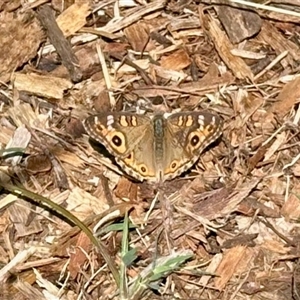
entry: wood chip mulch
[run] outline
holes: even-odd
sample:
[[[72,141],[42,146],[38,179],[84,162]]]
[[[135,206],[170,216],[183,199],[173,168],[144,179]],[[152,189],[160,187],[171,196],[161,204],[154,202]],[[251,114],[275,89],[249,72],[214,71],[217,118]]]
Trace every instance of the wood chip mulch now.
[[[135,0],[27,1],[16,0],[0,2],[0,295],[0,299],[264,299],[281,300],[300,299],[300,179],[300,150],[299,119],[300,79],[299,73],[300,1],[270,1],[265,5],[260,2],[210,0],[198,1]],[[81,124],[84,119],[97,112],[124,111],[152,113],[158,111],[174,112],[208,110],[220,116],[224,122],[222,136],[205,150],[192,168],[177,178],[165,182],[160,190],[151,184],[134,180],[125,174],[101,145],[93,145]],[[39,196],[49,199],[66,211],[66,215],[38,201]],[[94,240],[71,218],[78,219],[93,232]]]

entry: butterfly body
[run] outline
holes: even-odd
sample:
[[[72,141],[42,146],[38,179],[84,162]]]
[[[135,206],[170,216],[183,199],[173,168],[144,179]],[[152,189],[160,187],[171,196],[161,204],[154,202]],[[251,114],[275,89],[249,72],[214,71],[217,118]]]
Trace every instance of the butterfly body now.
[[[152,182],[162,182],[176,177],[188,169],[198,160],[199,156],[204,149],[221,135],[222,125],[221,119],[217,115],[206,112],[185,112],[170,114],[156,114],[149,116],[123,112],[115,113],[104,113],[88,117],[84,122],[84,127],[91,138],[103,144],[112,155],[115,156],[116,162],[131,176],[141,181],[146,180]]]

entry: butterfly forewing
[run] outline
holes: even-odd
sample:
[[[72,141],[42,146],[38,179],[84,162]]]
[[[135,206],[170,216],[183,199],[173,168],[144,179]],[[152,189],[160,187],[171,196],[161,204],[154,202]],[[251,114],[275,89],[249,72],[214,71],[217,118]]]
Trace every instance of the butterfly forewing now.
[[[129,113],[111,113],[107,114],[100,114],[88,117],[83,123],[86,130],[90,137],[104,145],[110,153],[114,156],[117,163],[131,176],[141,181],[145,179],[151,181],[155,180],[155,172],[154,153],[152,148],[154,136],[153,132],[153,128],[151,120],[148,116]]]
[[[86,131],[91,138],[100,143],[106,146],[113,156],[117,153],[121,155],[124,154],[124,155],[134,147],[139,142],[142,137],[140,133],[144,131],[147,126],[151,121],[149,117],[143,116],[137,116],[136,114],[126,113],[102,113],[104,114],[99,114],[88,117],[83,123]],[[121,146],[123,147],[118,147],[118,142]],[[116,142],[116,145],[113,143]]]
[[[168,122],[178,141],[187,149],[194,151],[200,155],[203,150],[210,144],[216,140],[222,133],[222,128],[223,126],[221,118],[216,114],[204,111],[204,112],[189,112],[176,113],[171,115],[167,118]],[[192,147],[188,148],[188,143],[192,143]]]
[[[172,148],[171,152],[166,151],[164,159],[164,176],[167,180],[176,177],[188,169],[198,160],[201,153],[206,147],[217,139],[222,134],[222,122],[219,116],[208,112],[184,112],[182,113],[175,113],[167,117],[167,129],[165,142],[166,142],[165,148]]]

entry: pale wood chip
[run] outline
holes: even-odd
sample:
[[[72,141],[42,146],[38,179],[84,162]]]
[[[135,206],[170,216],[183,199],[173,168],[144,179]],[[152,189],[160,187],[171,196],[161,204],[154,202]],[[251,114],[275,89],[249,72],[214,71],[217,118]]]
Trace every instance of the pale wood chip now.
[[[6,149],[15,148],[17,148],[26,149],[31,139],[31,135],[27,128],[24,125],[16,129],[12,138],[8,143],[6,146]],[[23,151],[20,155],[20,153],[16,154],[11,157],[6,158],[6,162],[10,163],[14,166],[15,166],[20,163],[21,160],[23,156]],[[10,152],[4,152],[4,155],[8,154]]]
[[[75,153],[73,153],[64,149],[64,148],[56,146],[56,147],[52,149],[52,154],[54,154],[59,160],[72,166],[75,168],[81,168],[84,164],[85,162]]]
[[[58,25],[62,31],[65,36],[66,37],[67,37],[75,33],[85,25],[87,16],[91,13],[91,8],[90,1],[86,1],[82,0],[80,2],[76,3],[75,3],[70,6],[59,15],[56,19]]]
[[[259,53],[251,51],[246,51],[248,50],[234,48],[234,49],[231,50],[231,53],[236,56],[243,58],[253,59],[254,60],[258,60],[262,59],[266,57],[266,54],[264,53]]]
[[[72,87],[72,82],[66,79],[55,77],[47,75],[27,74],[15,73],[14,84],[16,88],[20,91],[24,91],[32,94],[44,97],[58,100],[63,98],[64,92]]]
[[[227,283],[232,277],[236,271],[236,269],[238,266],[241,260],[243,260],[247,247],[243,246],[238,246],[236,247],[235,247],[225,251],[224,254],[223,258],[216,271],[216,273],[219,277],[215,279],[215,287],[219,290],[223,290]]]
[[[161,9],[164,8],[165,5],[167,1],[165,0],[157,0],[149,3],[143,7],[138,7],[137,10],[128,16],[114,20],[114,19],[106,25],[105,26],[101,28],[101,30],[113,33],[122,29],[132,24],[137,21],[142,19],[142,17],[146,15]]]
[[[277,135],[275,140],[274,141],[269,147],[267,151],[264,156],[264,161],[266,161],[270,159],[274,154],[286,141],[287,137],[287,133],[286,132],[282,132]]]
[[[31,285],[29,282],[19,280],[14,284],[14,288],[16,288],[22,296],[22,297],[26,297],[28,299],[35,299],[44,300],[48,300],[39,289]],[[17,299],[17,297],[14,298]]]
[[[5,209],[3,208],[7,207],[13,203],[18,200],[18,197],[14,195],[10,194],[8,195],[4,196],[6,197],[1,198],[0,203],[0,210]]]
[[[167,68],[155,65],[150,65],[150,73],[155,72],[156,75],[167,80],[169,80],[175,82],[180,82],[187,78],[188,76],[185,72],[179,71],[175,71],[176,67],[168,69]]]
[[[40,259],[38,260],[25,262],[23,265],[15,267],[18,272],[22,272],[22,271],[30,269],[47,265],[51,265],[52,264],[60,261],[60,258],[56,257],[52,257],[50,258]]]
[[[33,269],[34,273],[36,276],[36,283],[43,289],[43,293],[48,300],[53,299],[54,297],[58,298],[62,300],[67,300],[67,297],[63,295],[65,293],[64,289],[61,289],[59,288],[51,282],[43,277],[41,273],[36,269]]]
[[[172,35],[174,39],[178,40],[189,37],[189,36],[194,38],[195,37],[197,36],[202,37],[204,35],[202,31],[197,28],[193,29],[180,30],[179,32],[172,32]]]
[[[20,251],[13,259],[0,270],[0,282],[4,282],[4,280],[10,276],[10,271],[18,265],[22,263],[32,256],[35,252],[36,251],[35,247],[30,247],[29,249]]]
[[[136,69],[133,67],[121,62],[116,61],[112,63],[112,68],[111,70],[113,74],[121,75],[125,73],[128,74],[136,73]],[[136,60],[133,60],[133,64],[134,63],[139,67],[145,70],[147,70],[148,69],[150,64],[149,59],[140,59]]]
[[[292,247],[287,247],[286,243],[282,242],[283,241],[278,241],[274,239],[269,239],[271,240],[265,240],[260,246],[264,249],[266,249],[277,254],[284,255],[290,253],[290,252],[292,249]]]
[[[75,187],[71,192],[67,200],[68,205],[67,209],[71,211],[76,215],[80,215],[81,217],[85,216],[86,217],[92,213],[90,212],[94,212],[96,214],[102,213],[103,211],[107,210],[109,206],[108,205],[103,191],[99,196],[95,197],[89,193],[83,190],[78,187]]]
[[[215,274],[215,273],[223,258],[223,254],[219,253],[219,254],[214,255],[208,266],[205,271],[208,273]],[[206,286],[211,278],[211,276],[209,275],[206,275],[202,276],[199,282],[201,285]]]
[[[167,26],[168,30],[170,30],[172,34],[175,34],[176,31],[180,31],[188,29],[197,29],[200,34],[201,34],[201,30],[200,29],[201,25],[199,20],[200,19],[192,16],[188,18],[184,18],[180,19],[178,18],[174,18],[169,22],[171,23]]]
[[[21,103],[23,104],[13,106],[8,109],[7,114],[12,120],[15,125],[19,127],[24,126],[24,124],[30,127],[33,125],[37,125],[36,123],[38,116],[31,106],[27,103]],[[37,124],[40,126],[43,124]]]
[[[0,147],[1,149],[1,144],[4,145],[6,145],[10,140],[11,139],[14,132],[15,131],[11,128],[9,128],[0,124]]]

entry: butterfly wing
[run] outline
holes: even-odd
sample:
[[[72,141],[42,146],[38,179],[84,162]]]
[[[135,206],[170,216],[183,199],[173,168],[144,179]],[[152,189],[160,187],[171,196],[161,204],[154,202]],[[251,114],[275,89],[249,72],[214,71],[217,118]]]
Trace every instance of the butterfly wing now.
[[[169,115],[167,118],[167,123],[165,135],[164,172],[164,179],[167,180],[174,178],[191,167],[198,159],[203,150],[220,136],[222,132],[222,120],[218,115],[208,112],[182,112]]]
[[[110,113],[108,114],[100,114],[88,117],[83,123],[86,130],[90,137],[104,145],[107,149],[115,158],[117,163],[131,176],[141,181],[145,179],[152,181],[155,180],[155,166],[153,146],[154,142],[153,127],[149,117],[132,113]]]

